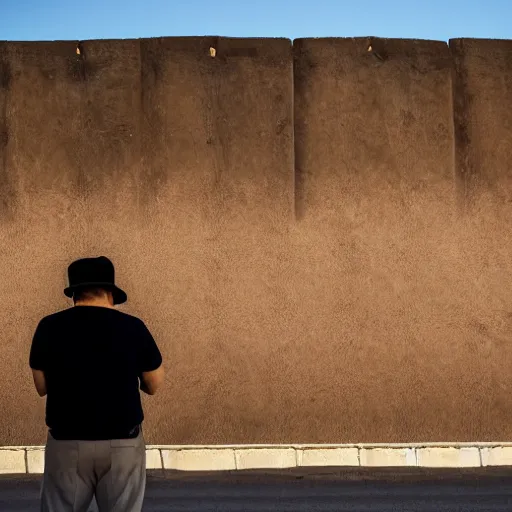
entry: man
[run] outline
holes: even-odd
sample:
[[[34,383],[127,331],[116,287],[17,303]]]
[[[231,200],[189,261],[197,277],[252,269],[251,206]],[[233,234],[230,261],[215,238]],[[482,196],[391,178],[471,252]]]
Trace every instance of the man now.
[[[43,318],[38,325],[32,342],[30,362],[36,389],[41,397],[47,396],[46,423],[49,428],[45,456],[45,466],[41,496],[41,512],[86,512],[95,495],[100,512],[136,512],[141,510],[146,483],[145,444],[141,427],[144,418],[139,389],[150,395],[154,395],[163,382],[164,375],[161,354],[150,332],[141,320],[115,309],[115,305],[123,303],[127,300],[126,293],[116,286],[114,266],[108,258],[84,258],[74,262],[68,267],[69,287],[64,290],[65,295],[73,299],[75,306]]]

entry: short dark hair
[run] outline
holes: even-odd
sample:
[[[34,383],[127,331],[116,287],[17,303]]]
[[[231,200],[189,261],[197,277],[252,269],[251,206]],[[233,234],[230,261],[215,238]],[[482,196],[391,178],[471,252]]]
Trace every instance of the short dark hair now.
[[[94,298],[102,297],[105,293],[111,291],[109,288],[98,287],[94,287],[90,286],[91,287],[81,287],[74,291],[73,296],[73,300],[75,303],[80,300]]]

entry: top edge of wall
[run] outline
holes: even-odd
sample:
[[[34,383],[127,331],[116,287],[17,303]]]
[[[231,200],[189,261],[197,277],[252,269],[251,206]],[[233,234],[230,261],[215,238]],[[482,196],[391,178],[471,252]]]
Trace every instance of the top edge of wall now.
[[[364,41],[379,41],[383,42],[390,41],[418,42],[426,43],[424,42],[447,44],[447,41],[430,39],[412,38],[390,38],[367,35],[368,36],[346,37],[309,37],[297,38],[293,40],[294,42],[307,41],[351,41],[355,42]]]
[[[203,36],[164,36],[141,38],[129,38],[77,39],[34,40],[0,40],[0,43],[13,43],[36,44],[63,43],[75,43],[100,42],[109,43],[119,41],[139,41],[162,40],[178,40],[189,41],[203,40],[248,41],[287,41],[291,43],[292,39],[284,37],[233,37],[209,35],[205,35]]]
[[[505,50],[509,51],[512,45],[512,39],[491,39],[469,38],[455,38],[449,40],[448,44],[450,49],[453,51],[462,50],[472,48],[478,48],[483,51],[500,50],[500,51]]]
[[[26,43],[31,44],[54,43],[70,43],[93,42],[137,41],[156,40],[165,40],[169,39],[176,40],[227,40],[260,41],[264,40],[271,41],[287,41],[291,42],[310,41],[331,41],[336,40],[355,41],[353,42],[370,40],[375,41],[379,40],[383,42],[388,41],[425,42],[448,44],[459,41],[498,42],[507,42],[512,41],[512,39],[494,38],[475,38],[465,37],[451,38],[447,41],[432,39],[410,38],[389,38],[369,35],[365,36],[349,37],[303,37],[299,38],[273,37],[240,37],[209,35],[201,36],[159,36],[143,38],[109,38],[97,39],[99,38],[87,39],[23,40],[0,40],[0,43]]]
[[[487,42],[492,43],[503,42],[503,43],[512,41],[512,39],[498,38],[474,38],[464,37],[460,37],[458,38],[450,38],[448,42],[450,43],[455,42],[464,41]]]
[[[294,52],[300,52],[303,50],[311,50],[315,51],[327,48],[343,50],[347,48],[355,49],[363,46],[367,48],[372,47],[401,53],[406,52],[410,49],[414,49],[426,54],[449,55],[449,47],[447,41],[425,40],[427,39],[381,38],[367,36],[369,37],[345,38],[310,38],[294,39],[293,44]]]

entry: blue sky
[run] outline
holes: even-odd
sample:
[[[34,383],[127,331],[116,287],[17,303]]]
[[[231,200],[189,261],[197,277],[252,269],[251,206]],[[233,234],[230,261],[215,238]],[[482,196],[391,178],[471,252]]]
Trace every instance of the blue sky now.
[[[498,38],[512,39],[512,0],[247,0],[0,0],[0,40],[73,40],[190,35],[212,35],[242,37],[332,37],[371,36],[446,40],[457,37]]]

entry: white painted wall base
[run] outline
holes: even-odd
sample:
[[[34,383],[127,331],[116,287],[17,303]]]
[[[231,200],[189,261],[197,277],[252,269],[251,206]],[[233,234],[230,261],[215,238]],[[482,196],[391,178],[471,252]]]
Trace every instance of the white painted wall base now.
[[[494,466],[512,466],[512,443],[419,443],[395,445],[371,444],[351,445],[246,445],[212,446],[147,446],[146,455],[147,469],[164,469],[186,471],[215,471],[304,467],[407,467],[462,468]],[[41,474],[44,470],[44,446],[0,447],[0,474],[34,473]]]

